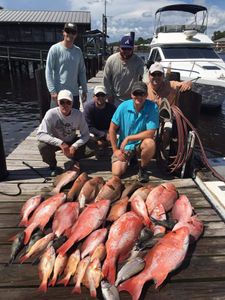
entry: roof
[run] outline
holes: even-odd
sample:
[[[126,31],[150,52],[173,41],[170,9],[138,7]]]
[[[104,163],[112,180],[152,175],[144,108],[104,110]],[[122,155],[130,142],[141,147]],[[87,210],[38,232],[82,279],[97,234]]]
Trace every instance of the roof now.
[[[64,23],[69,22],[78,23],[91,23],[91,16],[89,11],[58,11],[36,10],[13,10],[1,9],[0,12],[0,23],[36,23]]]
[[[179,5],[174,4],[176,5],[172,5],[166,6],[161,8],[156,11],[156,14],[160,12],[167,11],[183,11],[195,14],[200,11],[207,11],[207,8],[203,6],[191,4],[177,4]]]
[[[225,37],[220,38],[213,41],[215,42],[225,42]]]

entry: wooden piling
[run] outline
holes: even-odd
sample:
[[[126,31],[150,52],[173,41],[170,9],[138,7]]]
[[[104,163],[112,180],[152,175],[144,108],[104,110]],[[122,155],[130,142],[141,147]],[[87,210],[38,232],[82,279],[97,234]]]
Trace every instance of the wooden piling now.
[[[5,154],[3,140],[1,128],[1,123],[0,125],[0,181],[3,181],[8,175],[8,173],[6,165]]]
[[[35,72],[36,85],[37,89],[37,94],[39,103],[40,111],[40,121],[42,120],[46,112],[50,107],[50,96],[49,92],[47,88],[45,77],[45,70],[43,69],[36,69]]]

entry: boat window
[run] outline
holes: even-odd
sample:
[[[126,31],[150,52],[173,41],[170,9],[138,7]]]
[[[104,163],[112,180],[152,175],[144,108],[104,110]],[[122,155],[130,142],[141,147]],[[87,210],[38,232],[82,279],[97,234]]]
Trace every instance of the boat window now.
[[[154,61],[152,62],[159,61],[157,62],[161,61],[161,57],[159,52],[158,49],[153,49],[153,50],[149,58],[149,60]]]
[[[212,48],[190,47],[163,47],[162,50],[164,55],[166,59],[180,59],[201,58],[211,59],[220,58]]]

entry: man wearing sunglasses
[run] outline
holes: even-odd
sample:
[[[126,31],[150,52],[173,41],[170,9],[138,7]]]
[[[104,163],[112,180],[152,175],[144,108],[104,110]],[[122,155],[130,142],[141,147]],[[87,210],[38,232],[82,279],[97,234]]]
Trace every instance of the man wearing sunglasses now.
[[[84,108],[84,115],[89,128],[90,133],[94,136],[92,139],[97,150],[97,156],[101,156],[104,152],[105,148],[109,145],[109,136],[108,132],[111,120],[116,108],[113,104],[106,102],[107,97],[106,90],[104,86],[95,86],[93,96],[93,101],[86,104]]]
[[[180,81],[169,81],[164,78],[164,71],[163,66],[158,62],[156,62],[150,66],[149,73],[148,95],[148,98],[155,102],[160,106],[162,98],[166,98],[171,106],[173,104],[177,105],[178,103],[179,93],[185,91],[190,90],[192,86],[192,82],[190,81],[178,82]]]
[[[148,165],[155,153],[155,147],[156,149],[154,138],[155,132],[159,124],[159,118],[158,107],[156,103],[147,100],[147,85],[143,82],[135,82],[132,87],[131,94],[132,99],[126,101],[120,104],[113,116],[110,126],[109,133],[113,152],[112,161],[112,174],[116,176],[121,177],[125,172],[132,157],[137,154],[140,156],[140,165],[138,175],[138,180],[141,182],[148,182],[149,178],[147,170]],[[116,137],[118,133],[119,138]]]
[[[85,156],[86,144],[90,137],[88,128],[87,124],[83,115],[79,110],[72,108],[73,101],[73,97],[72,93],[68,90],[61,90],[58,94],[58,107],[53,108],[48,110],[40,125],[38,129],[37,136],[39,142],[38,147],[43,161],[49,165],[50,171],[50,175],[53,176],[57,175],[58,171],[56,157],[55,152],[61,149],[64,155],[70,159],[78,159],[82,156]],[[80,131],[80,136],[77,136],[77,131]]]
[[[51,96],[51,107],[57,106],[57,95],[60,90],[67,89],[71,91],[73,95],[73,108],[79,109],[80,105],[79,96],[79,84],[82,88],[82,101],[85,102],[87,97],[87,89],[86,70],[82,52],[80,48],[73,44],[77,36],[77,28],[76,24],[72,23],[66,23],[64,27],[63,34],[63,41],[53,45],[50,49],[48,53],[46,64],[46,69],[45,74],[47,86]]]
[[[142,80],[143,75],[144,71],[144,63],[142,59],[133,53],[134,49],[134,42],[130,36],[123,36],[120,42],[119,52],[111,55],[107,60],[104,68],[103,79],[103,85],[105,86],[108,97],[108,101],[115,104],[117,107],[122,101],[130,99],[131,91],[133,85],[135,81]]]

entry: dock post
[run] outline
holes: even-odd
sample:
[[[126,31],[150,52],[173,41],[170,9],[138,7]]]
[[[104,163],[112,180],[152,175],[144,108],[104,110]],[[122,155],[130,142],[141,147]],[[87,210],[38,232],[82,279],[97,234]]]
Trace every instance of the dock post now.
[[[3,181],[8,175],[7,166],[6,168],[5,154],[3,141],[1,127],[1,123],[0,125],[0,181]]]
[[[42,69],[36,69],[35,72],[36,85],[37,89],[37,94],[39,103],[40,111],[40,121],[42,120],[46,112],[50,107],[50,94],[47,88],[45,77],[45,71],[42,67]]]

